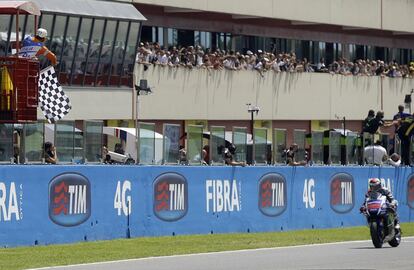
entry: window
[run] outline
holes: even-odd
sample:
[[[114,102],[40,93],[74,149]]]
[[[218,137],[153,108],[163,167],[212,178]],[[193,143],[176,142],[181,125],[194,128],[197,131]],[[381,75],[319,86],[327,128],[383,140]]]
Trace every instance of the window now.
[[[353,61],[356,59],[356,45],[354,44],[349,44],[349,48],[348,46],[349,52],[349,58],[352,62]]]
[[[120,77],[122,71],[123,65],[122,63],[125,51],[125,45],[128,28],[128,22],[119,22],[117,26],[117,33],[114,38],[114,42],[112,50],[109,64],[108,73],[107,85],[118,85],[119,79],[119,75]]]
[[[216,47],[223,50],[230,50],[231,48],[231,34],[229,33],[216,33]]]
[[[60,70],[60,74],[59,79],[61,84],[66,84],[70,81],[70,77],[72,74],[72,62],[73,64],[74,73],[79,68],[76,64],[75,55],[76,41],[78,37],[77,33],[79,28],[80,18],[76,17],[68,17],[68,23],[66,26],[66,34],[62,40],[62,52],[61,59],[59,64]]]
[[[163,27],[158,27],[156,28],[157,32],[156,39],[155,41],[159,43],[160,46],[163,46],[164,44],[164,32]]]
[[[104,38],[100,55],[98,55],[98,59],[99,67],[96,73],[95,78],[95,84],[99,86],[106,84],[109,73],[111,66],[112,48],[114,43],[114,39],[116,38],[118,27],[117,21],[107,21],[106,28],[104,35]]]
[[[335,59],[337,59],[337,60],[341,58],[342,58],[343,54],[342,49],[342,44],[340,43],[334,43],[334,51]]]
[[[92,33],[90,42],[88,40],[89,45],[86,57],[85,64],[86,71],[85,76],[83,80],[83,85],[94,85],[94,78],[98,63],[98,58],[100,53],[101,47],[101,40],[103,32],[104,26],[104,20],[95,20],[92,22],[91,29]]]
[[[176,29],[168,28],[167,32],[168,42],[168,46],[176,46],[177,44],[178,36],[177,31]]]
[[[93,24],[93,20],[88,18],[83,18],[80,22],[81,26],[80,30],[77,44],[75,48],[74,55],[72,63],[71,71],[71,75],[69,84],[81,85],[83,82],[87,64],[87,55],[88,47],[90,44],[90,36],[93,30],[92,28],[91,28]]]
[[[10,49],[9,46],[9,40],[10,42],[9,35],[11,30],[10,30],[13,24],[13,16],[9,15],[0,15],[0,56],[4,56],[8,54]]]
[[[124,62],[122,67],[120,81],[119,84],[121,85],[132,86],[132,75],[134,67],[137,48],[138,38],[139,31],[140,25],[139,23],[131,23],[129,30],[128,40],[126,46],[126,53]]]
[[[64,50],[63,43],[65,36],[65,31],[68,18],[65,16],[56,16],[54,25],[49,31],[50,39],[49,37],[50,43],[47,45],[50,50],[56,54],[58,60],[58,64],[56,68],[55,68],[57,72],[63,70],[62,65],[64,65],[62,57],[63,51]],[[47,28],[47,25],[44,24],[44,20],[48,17],[43,16],[41,22],[41,27]],[[47,63],[46,59],[41,60],[41,66],[42,68],[46,67]],[[60,81],[61,83],[65,83],[64,81]]]
[[[194,40],[195,45],[199,45],[204,48],[211,48],[211,33],[207,32],[199,31],[195,31],[195,42]]]
[[[370,59],[374,60],[375,58],[375,47],[373,46],[366,46],[366,58],[372,60]]]

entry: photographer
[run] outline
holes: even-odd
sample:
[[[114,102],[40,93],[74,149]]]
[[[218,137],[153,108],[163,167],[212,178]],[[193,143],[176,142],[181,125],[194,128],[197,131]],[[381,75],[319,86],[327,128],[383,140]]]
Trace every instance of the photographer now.
[[[224,148],[223,155],[224,160],[226,165],[237,166],[242,166],[242,167],[246,166],[246,163],[244,162],[238,162],[234,160],[234,156],[235,154],[236,148],[234,144],[231,144],[227,147],[229,148]]]
[[[298,151],[298,145],[295,143],[293,143],[286,152],[286,161],[287,165],[294,166],[303,166],[307,164],[307,162],[305,161],[299,161],[301,162],[296,161],[295,156]]]
[[[45,155],[44,156],[45,162],[49,164],[56,164],[58,160],[57,158],[57,154],[56,147],[50,142],[46,142],[44,146]]]

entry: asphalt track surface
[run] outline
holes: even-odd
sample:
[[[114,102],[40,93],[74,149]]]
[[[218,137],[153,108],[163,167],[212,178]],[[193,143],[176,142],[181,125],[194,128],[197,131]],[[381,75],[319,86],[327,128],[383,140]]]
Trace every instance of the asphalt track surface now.
[[[295,247],[275,248],[223,252],[151,258],[128,260],[61,267],[40,268],[40,269],[57,270],[133,270],[137,269],[148,270],[242,270],[261,270],[290,269],[313,270],[325,269],[336,270],[376,270],[381,269],[404,270],[414,270],[414,237],[407,237],[402,239],[400,246],[392,249],[387,243],[382,249],[375,249],[370,241],[362,241],[300,246]]]

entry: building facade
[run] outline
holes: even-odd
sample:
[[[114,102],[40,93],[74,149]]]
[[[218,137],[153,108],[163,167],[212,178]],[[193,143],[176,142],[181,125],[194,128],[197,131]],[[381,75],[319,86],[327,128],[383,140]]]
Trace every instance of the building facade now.
[[[137,65],[134,72],[135,59],[140,37],[143,42],[157,42],[163,47],[199,45],[206,49],[234,50],[241,52],[262,50],[276,52],[294,52],[298,58],[306,58],[315,64],[322,57],[328,63],[342,57],[349,59],[373,59],[407,64],[413,60],[414,38],[414,25],[410,17],[410,11],[414,9],[414,1],[397,0],[341,1],[320,0],[314,1],[299,0],[287,1],[272,0],[244,1],[228,1],[206,0],[201,1],[157,0],[107,1],[66,1],[36,0],[43,12],[38,24],[49,31],[47,46],[57,54],[59,61],[58,70],[59,78],[71,100],[73,109],[66,119],[71,120],[95,119],[102,120],[123,120],[129,124],[137,116],[136,93],[134,87],[141,79],[146,79],[155,93],[141,98],[138,111],[139,119],[159,123],[174,121],[180,123],[203,122],[223,124],[227,126],[240,125],[248,126],[251,120],[245,103],[255,104],[261,108],[255,119],[271,126],[294,126],[309,129],[318,125],[333,127],[341,126],[343,117],[350,121],[347,126],[357,128],[369,109],[384,110],[387,118],[391,118],[397,107],[414,86],[413,80],[408,78],[359,77],[322,74],[267,74],[263,78],[252,72],[215,71],[209,75],[203,70],[170,70],[152,66],[144,72],[141,65]],[[13,40],[13,17],[1,16],[1,56],[12,52],[10,45]],[[26,19],[20,22],[23,35],[30,33],[31,22]],[[81,5],[77,10],[78,3],[86,3],[90,10]]]

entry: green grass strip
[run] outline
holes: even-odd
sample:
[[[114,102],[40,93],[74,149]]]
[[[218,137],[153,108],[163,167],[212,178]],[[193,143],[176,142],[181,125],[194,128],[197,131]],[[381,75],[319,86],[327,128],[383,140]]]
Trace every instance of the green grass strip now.
[[[86,263],[148,257],[211,252],[233,250],[263,248],[325,243],[344,241],[363,240],[370,239],[368,227],[352,227],[347,228],[316,230],[309,230],[267,233],[225,234],[158,237],[146,237],[140,238],[90,242],[62,245],[40,246],[0,249],[0,269],[12,270],[63,265]],[[414,236],[414,223],[402,223],[403,236]]]

